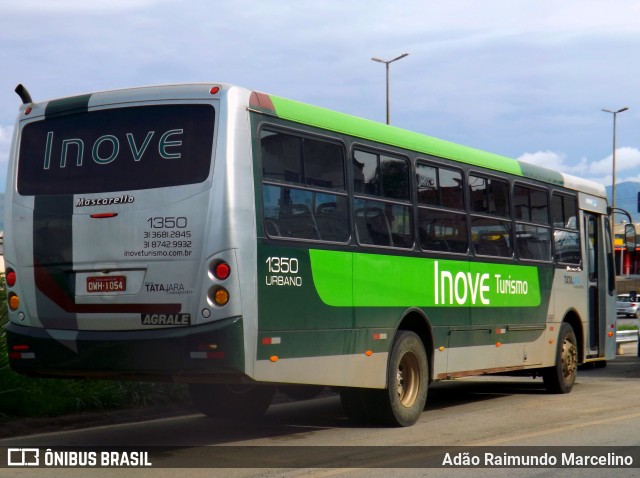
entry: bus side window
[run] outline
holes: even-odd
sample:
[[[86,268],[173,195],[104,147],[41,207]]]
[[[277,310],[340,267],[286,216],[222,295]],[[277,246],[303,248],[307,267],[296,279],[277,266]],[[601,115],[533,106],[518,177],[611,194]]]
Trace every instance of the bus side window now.
[[[424,208],[419,208],[419,235],[420,245],[423,250],[448,252],[457,253],[466,253],[468,250],[468,245],[467,224],[466,215]]]
[[[508,219],[510,215],[509,196],[509,183],[505,180],[470,174],[468,186],[472,213],[479,214],[471,216],[471,234],[473,247],[476,254],[508,258],[513,256],[513,244],[511,223]]]
[[[340,144],[304,136],[264,129],[261,133],[261,153],[263,177],[263,230],[267,236],[337,242],[346,242],[350,235],[349,224],[348,201],[345,182],[344,151]]]
[[[291,205],[281,206],[279,214],[279,225],[281,233],[284,237],[291,237],[309,239],[319,239],[320,237],[314,217],[309,207],[305,204],[289,204]]]
[[[358,196],[370,196],[354,198],[355,225],[358,242],[365,245],[370,245],[409,248],[413,247],[414,242],[413,223],[413,209],[410,203],[410,169],[409,162],[406,158],[394,157],[367,151],[355,150],[352,159],[354,193]]]
[[[349,236],[348,211],[348,201],[346,196],[333,196],[334,201],[320,203],[316,206],[315,217],[317,228],[321,239],[329,241],[343,242],[347,240]]]
[[[392,238],[390,226],[380,202],[357,200],[355,212],[358,237],[361,243],[388,246],[392,246]]]
[[[481,255],[504,257],[511,257],[512,253],[510,227],[510,222],[484,218],[472,218],[471,223],[471,233],[476,254]]]
[[[523,185],[516,184],[513,189],[514,212],[516,223],[516,250],[520,259],[528,260],[551,261],[551,229],[549,223],[549,204],[548,195],[545,190]]]
[[[581,253],[580,234],[578,229],[577,212],[577,201],[576,197],[557,193],[553,193],[551,200],[551,209],[552,223],[554,227],[554,258],[557,262],[575,265],[582,264]]]

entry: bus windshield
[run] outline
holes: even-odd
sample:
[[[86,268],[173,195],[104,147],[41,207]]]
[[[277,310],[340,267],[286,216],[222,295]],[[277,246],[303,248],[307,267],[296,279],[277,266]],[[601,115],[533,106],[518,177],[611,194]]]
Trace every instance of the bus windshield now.
[[[200,183],[208,177],[212,152],[214,125],[214,109],[211,105],[197,104],[173,104],[109,109],[56,116],[28,124],[23,129],[20,143],[18,173],[18,192],[22,195],[53,195],[128,191]]]

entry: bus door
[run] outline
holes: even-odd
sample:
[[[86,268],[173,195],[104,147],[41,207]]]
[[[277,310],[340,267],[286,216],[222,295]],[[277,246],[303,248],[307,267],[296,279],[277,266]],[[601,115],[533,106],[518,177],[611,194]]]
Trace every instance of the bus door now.
[[[588,286],[588,323],[586,349],[587,358],[603,357],[605,352],[606,318],[607,301],[609,291],[608,280],[608,273],[607,255],[605,249],[606,243],[604,235],[605,227],[605,216],[588,213],[585,213],[584,218],[587,256],[586,267]]]

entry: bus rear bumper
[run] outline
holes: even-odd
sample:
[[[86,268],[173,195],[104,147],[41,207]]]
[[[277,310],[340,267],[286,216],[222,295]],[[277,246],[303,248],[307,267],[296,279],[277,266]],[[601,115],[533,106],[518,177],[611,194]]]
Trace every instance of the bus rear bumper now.
[[[239,380],[244,373],[244,354],[242,317],[234,317],[211,323],[187,327],[124,331],[88,331],[54,330],[21,326],[11,322],[6,326],[9,361],[12,368],[19,373],[35,376],[153,381],[193,382],[198,381],[232,380],[235,375]]]

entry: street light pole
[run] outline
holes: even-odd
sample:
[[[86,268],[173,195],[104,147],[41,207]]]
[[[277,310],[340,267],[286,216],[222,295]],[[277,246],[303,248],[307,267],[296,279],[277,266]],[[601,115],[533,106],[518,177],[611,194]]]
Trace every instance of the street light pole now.
[[[617,114],[625,111],[629,109],[628,107],[624,107],[615,111],[604,109],[601,111],[613,114],[613,140],[612,163],[612,212],[611,216],[612,228],[612,238],[615,244],[615,217],[616,197],[615,193],[616,183],[616,130]]]
[[[409,55],[408,53],[404,53],[399,56],[391,60],[386,61],[376,57],[371,58],[371,60],[381,63],[384,63],[386,67],[386,124],[390,124],[390,117],[389,94],[389,64],[393,62],[401,59]]]

